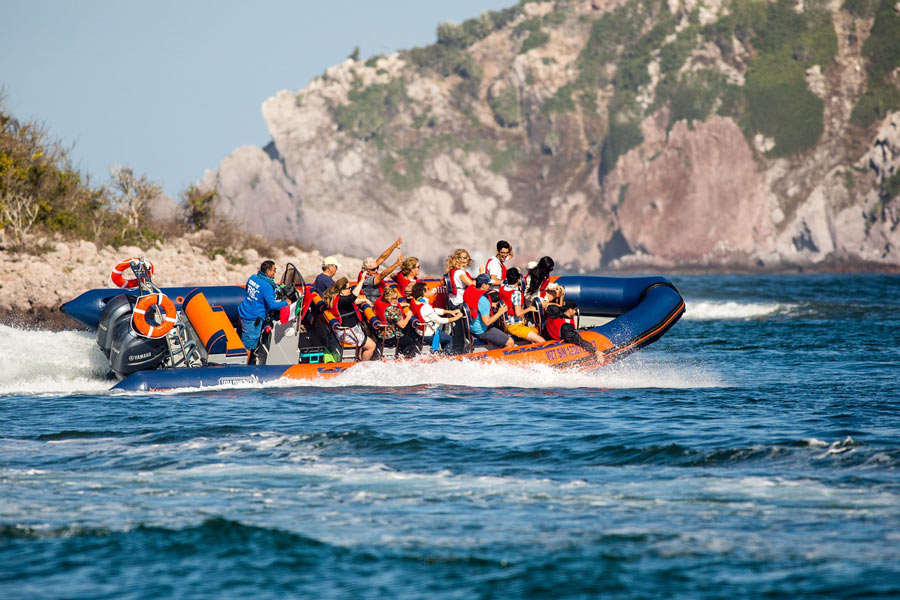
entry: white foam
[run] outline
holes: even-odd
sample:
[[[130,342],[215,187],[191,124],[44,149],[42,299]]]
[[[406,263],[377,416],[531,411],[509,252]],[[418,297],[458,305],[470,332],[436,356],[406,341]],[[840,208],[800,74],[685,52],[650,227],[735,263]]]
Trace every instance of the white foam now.
[[[0,363],[0,394],[43,394],[93,392],[107,389],[110,385],[104,378],[108,367],[92,333],[69,331],[55,332],[18,328],[0,325],[0,344],[5,350],[3,359]]]
[[[741,320],[760,319],[782,315],[788,315],[793,313],[798,306],[793,304],[773,302],[747,302],[696,300],[685,300],[686,310],[683,318],[690,320]]]

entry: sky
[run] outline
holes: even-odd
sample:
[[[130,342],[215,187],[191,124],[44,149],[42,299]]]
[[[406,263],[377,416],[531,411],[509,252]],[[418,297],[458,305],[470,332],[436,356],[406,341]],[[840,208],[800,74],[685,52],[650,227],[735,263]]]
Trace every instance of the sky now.
[[[331,66],[344,61],[357,45],[362,59],[435,42],[438,22],[457,22],[516,4],[518,0],[377,0],[373,1],[247,0],[3,0],[0,10],[0,83],[7,110],[20,120],[34,120],[44,124],[52,137],[68,146],[74,166],[90,175],[93,184],[108,182],[111,165],[124,165],[162,185],[165,193],[174,197],[237,148],[244,145],[264,146],[270,139],[261,115],[261,104],[282,89],[299,90]]]

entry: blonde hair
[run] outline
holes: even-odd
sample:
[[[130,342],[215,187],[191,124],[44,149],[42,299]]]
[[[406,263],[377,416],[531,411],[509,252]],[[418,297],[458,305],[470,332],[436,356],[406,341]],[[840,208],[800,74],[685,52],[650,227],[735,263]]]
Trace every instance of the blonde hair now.
[[[387,303],[396,298],[399,298],[399,293],[395,287],[389,287],[383,292],[382,296]]]
[[[455,268],[466,268],[471,262],[471,257],[468,251],[460,248],[450,254],[445,263],[445,272],[449,272]]]
[[[404,260],[401,265],[401,272],[404,276],[408,276],[411,272],[419,263],[419,259],[415,257],[409,257]]]
[[[331,287],[324,291],[322,297],[325,302],[327,307],[330,307],[334,300],[347,285],[349,281],[346,277],[342,277],[335,281],[335,283]]]

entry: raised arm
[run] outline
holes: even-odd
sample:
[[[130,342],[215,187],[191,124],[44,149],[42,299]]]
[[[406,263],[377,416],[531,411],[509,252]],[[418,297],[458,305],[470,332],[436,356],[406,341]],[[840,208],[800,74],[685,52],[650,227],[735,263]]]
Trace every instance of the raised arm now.
[[[392,253],[395,249],[399,248],[402,243],[402,237],[398,237],[391,246],[388,247],[376,260],[376,267],[381,265]]]
[[[378,285],[392,273],[403,261],[405,256],[401,253],[395,263],[381,272],[374,276],[374,284]]]

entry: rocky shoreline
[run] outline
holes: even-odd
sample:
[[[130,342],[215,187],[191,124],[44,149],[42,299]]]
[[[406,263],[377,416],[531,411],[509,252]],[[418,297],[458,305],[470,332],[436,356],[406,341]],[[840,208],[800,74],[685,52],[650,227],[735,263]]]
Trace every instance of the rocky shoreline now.
[[[89,289],[111,287],[108,274],[116,264],[131,257],[144,257],[153,263],[155,271],[154,282],[161,287],[197,285],[217,285],[244,284],[248,276],[256,272],[261,261],[271,258],[280,266],[291,261],[307,279],[313,279],[321,270],[322,255],[317,251],[307,252],[291,246],[275,249],[272,256],[261,256],[256,249],[247,249],[235,254],[230,262],[221,253],[211,258],[202,246],[203,239],[210,232],[199,232],[144,248],[133,246],[116,248],[99,246],[87,241],[38,240],[38,244],[50,251],[37,255],[11,252],[5,249],[0,250],[0,324],[23,328],[34,328],[54,330],[77,329],[78,325],[59,311],[59,306]],[[337,255],[343,267],[339,274],[355,277],[361,258]]]
[[[151,261],[155,268],[155,282],[162,287],[174,286],[243,284],[262,260],[271,259],[281,266],[291,261],[309,282],[319,273],[323,255],[317,251],[305,251],[290,246],[276,250],[272,256],[262,256],[254,249],[243,250],[230,262],[220,255],[211,258],[201,246],[205,232],[200,232],[146,248],[130,247],[100,247],[85,241],[44,241],[42,246],[53,248],[42,255],[31,255],[0,250],[0,324],[21,328],[52,330],[79,329],[78,325],[59,311],[60,305],[89,289],[110,287],[109,272],[119,262],[132,256],[143,256]],[[649,273],[669,275],[726,273],[743,274],[855,273],[860,272],[900,273],[900,266],[858,261],[824,261],[817,264],[783,265],[779,268],[761,267],[755,268],[737,264],[691,265],[630,264],[604,269],[604,273],[619,275],[645,274]],[[354,278],[361,258],[337,255],[342,267],[338,274]]]

